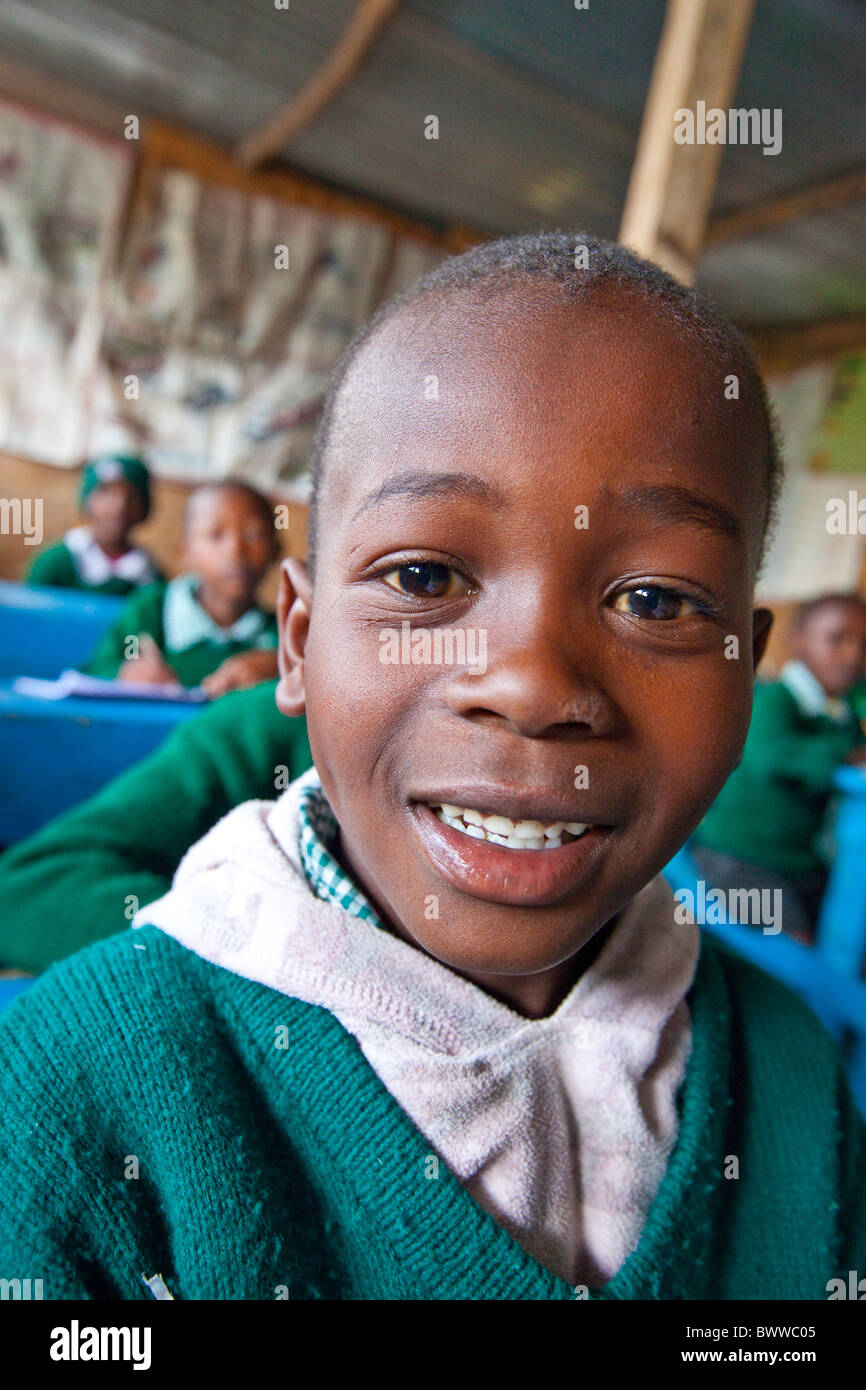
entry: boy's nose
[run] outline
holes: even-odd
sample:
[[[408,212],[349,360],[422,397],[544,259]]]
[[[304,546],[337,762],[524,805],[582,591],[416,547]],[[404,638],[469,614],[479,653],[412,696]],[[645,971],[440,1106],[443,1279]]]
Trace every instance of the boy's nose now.
[[[492,650],[486,672],[473,672],[471,667],[464,668],[449,689],[447,697],[450,707],[465,718],[500,718],[525,737],[537,737],[581,725],[584,734],[596,736],[613,732],[621,718],[617,705],[601,687],[572,663],[565,654],[554,650],[539,652],[529,648],[518,648],[498,655]]]

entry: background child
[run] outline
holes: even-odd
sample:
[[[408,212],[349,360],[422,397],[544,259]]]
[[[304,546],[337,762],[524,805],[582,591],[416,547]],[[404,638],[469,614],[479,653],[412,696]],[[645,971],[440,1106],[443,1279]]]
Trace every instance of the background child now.
[[[782,927],[787,933],[807,943],[812,939],[828,875],[817,844],[827,810],[834,772],[842,762],[866,760],[862,728],[846,696],[861,680],[866,662],[866,606],[856,596],[828,593],[801,606],[791,634],[792,659],[783,667],[779,681],[757,684],[751,726],[741,761],[695,833],[695,860],[709,883],[718,888],[779,888],[782,892]]]
[[[87,464],[83,472],[79,497],[81,510],[87,516],[87,523],[69,530],[61,541],[41,551],[32,562],[27,575],[28,584],[81,589],[108,595],[123,596],[160,578],[159,572],[148,553],[132,543],[130,532],[148,517],[150,509],[149,473],[140,459],[131,456],[114,455],[96,459]]]
[[[168,583],[157,583],[135,595],[111,626],[85,668],[95,676],[153,683],[178,681],[185,686],[202,686],[214,697],[276,676],[276,631],[274,615],[256,605],[255,592],[278,552],[272,509],[266,497],[245,483],[228,480],[197,488],[186,505],[182,559],[187,571]],[[138,638],[138,655],[129,655],[129,637]]]
[[[826,1298],[827,1282],[866,1260],[866,1207],[860,1178],[866,1145],[835,1047],[810,1012],[778,985],[682,923],[659,871],[700,820],[740,757],[749,722],[752,678],[771,620],[753,605],[754,581],[780,468],[765,398],[748,346],[697,297],[623,249],[581,234],[590,265],[576,271],[573,238],[553,234],[494,243],[447,262],[373,320],[336,373],[317,443],[310,567],[287,560],[280,589],[280,710],[306,716],[316,768],[272,803],[245,803],[189,851],[170,891],[126,932],[61,962],[0,1017],[0,1271],[39,1270],[46,1298],[146,1298],[155,1272],[175,1299],[557,1299],[603,1299]],[[447,627],[486,632],[486,669],[420,660],[383,664],[381,638],[406,624],[414,637]],[[731,633],[753,661],[725,659]],[[432,362],[440,379],[436,402],[423,389]],[[733,402],[724,389],[732,369],[741,386]]]

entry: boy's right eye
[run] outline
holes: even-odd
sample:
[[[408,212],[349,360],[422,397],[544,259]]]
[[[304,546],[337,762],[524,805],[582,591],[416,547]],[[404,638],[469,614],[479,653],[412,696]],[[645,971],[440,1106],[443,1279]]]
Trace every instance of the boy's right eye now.
[[[402,564],[380,575],[385,583],[399,592],[415,598],[453,598],[470,592],[470,586],[463,576],[449,566],[438,562],[412,561]]]

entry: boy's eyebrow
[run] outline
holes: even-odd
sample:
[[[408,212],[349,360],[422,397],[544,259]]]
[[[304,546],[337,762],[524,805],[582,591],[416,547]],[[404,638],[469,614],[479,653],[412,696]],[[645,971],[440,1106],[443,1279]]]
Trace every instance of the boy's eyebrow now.
[[[619,506],[637,513],[644,517],[668,524],[687,523],[697,524],[736,540],[742,537],[742,528],[737,516],[724,505],[701,494],[680,486],[659,484],[633,488],[620,492],[611,492],[611,499]]]
[[[418,498],[446,493],[456,497],[465,497],[483,501],[494,507],[500,508],[505,505],[504,494],[493,484],[483,480],[475,475],[462,472],[433,472],[422,470],[409,470],[394,475],[386,480],[365,496],[354,514],[353,520],[370,507],[395,497]]]

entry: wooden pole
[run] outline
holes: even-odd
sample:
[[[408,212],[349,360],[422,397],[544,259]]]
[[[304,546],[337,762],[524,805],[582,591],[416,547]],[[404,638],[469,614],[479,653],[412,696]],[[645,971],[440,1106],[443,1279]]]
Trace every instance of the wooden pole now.
[[[696,111],[698,101],[704,102],[706,111],[714,107],[726,108],[734,93],[754,7],[754,0],[668,0],[665,22],[657,53],[619,233],[620,240],[643,256],[662,266],[684,283],[691,283],[702,247],[723,146],[704,143],[680,144],[675,142],[676,112],[683,109]]]

